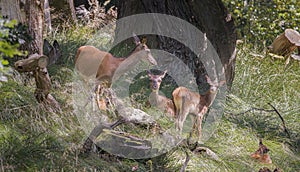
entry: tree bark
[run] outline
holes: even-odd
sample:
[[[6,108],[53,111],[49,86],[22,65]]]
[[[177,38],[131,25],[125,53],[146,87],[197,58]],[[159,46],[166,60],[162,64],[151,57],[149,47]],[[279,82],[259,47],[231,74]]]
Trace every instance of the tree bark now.
[[[164,0],[166,1],[152,0],[129,0],[127,1],[119,1],[115,4],[118,8],[118,19],[135,14],[146,13],[159,13],[171,15],[182,19],[192,24],[204,33],[206,33],[207,37],[216,50],[224,67],[227,84],[230,87],[233,81],[234,76],[235,58],[235,52],[236,34],[233,19],[224,6],[221,0],[199,0],[195,1],[191,0],[182,1]],[[147,36],[148,40],[151,40],[150,48],[162,49],[172,54],[174,54],[184,62],[194,73],[198,85],[206,81],[204,77],[206,72],[202,63],[197,60],[197,57],[190,49],[179,42],[173,39],[160,36]],[[116,32],[116,37],[119,35]],[[118,31],[118,24],[116,29]]]
[[[44,0],[44,11],[45,19],[46,29],[46,33],[51,33],[52,31],[51,16],[49,2],[49,0]]]
[[[17,21],[21,23],[25,23],[26,19],[26,17],[24,11],[24,4],[18,0],[1,0],[0,3],[0,5],[1,9],[0,9],[2,17],[3,16],[8,17],[8,19],[13,20],[11,19],[16,19]]]
[[[69,0],[69,7],[71,11],[72,20],[74,21],[77,26],[77,21],[75,9],[74,5],[74,1],[73,0]]]
[[[26,0],[25,9],[29,31],[29,32],[33,39],[31,43],[29,43],[28,50],[29,50],[29,54],[35,54],[33,53],[43,54],[43,41],[44,21],[44,0]]]

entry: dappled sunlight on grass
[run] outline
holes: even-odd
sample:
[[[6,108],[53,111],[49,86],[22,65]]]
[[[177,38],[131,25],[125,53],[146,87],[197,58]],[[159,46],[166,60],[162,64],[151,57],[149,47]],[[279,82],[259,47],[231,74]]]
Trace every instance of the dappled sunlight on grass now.
[[[217,160],[203,153],[195,154],[189,152],[191,159],[187,167],[187,171],[256,171],[265,166],[271,169],[279,167],[285,171],[300,171],[300,165],[300,103],[300,63],[292,60],[285,68],[285,60],[275,60],[254,49],[250,49],[246,44],[241,44],[238,49],[235,79],[231,90],[228,94],[222,121],[213,135],[204,145],[214,152],[220,159]],[[23,77],[18,74],[13,75],[8,82],[3,84],[0,91],[1,96],[0,101],[0,117],[1,121],[0,125],[1,161],[5,167],[14,171],[26,169],[34,171],[49,170],[66,171],[92,171],[96,170],[105,171],[130,171],[133,166],[139,165],[140,171],[149,171],[153,169],[162,169],[166,171],[179,171],[185,160],[186,147],[178,147],[171,149],[165,156],[141,161],[121,158],[119,159],[107,154],[101,155],[95,153],[81,154],[80,150],[84,141],[87,137],[83,127],[74,112],[72,101],[72,92],[74,68],[74,57],[79,46],[86,44],[91,34],[91,30],[73,28],[53,35],[62,44],[63,54],[60,63],[49,68],[49,73],[52,80],[52,88],[51,93],[63,107],[61,112],[51,112],[38,104],[34,96],[34,83],[31,79],[26,85],[22,82]],[[147,103],[150,92],[149,81],[145,72],[137,76],[130,86],[130,100],[133,107],[141,109],[156,119],[162,129],[175,133],[173,120],[157,109],[152,107]],[[143,138],[148,138],[153,136],[148,126],[129,124],[117,126],[116,130],[122,132],[130,132],[131,135]],[[259,138],[263,138],[263,142],[270,150],[270,154],[273,164],[269,165],[263,164],[251,158],[250,154],[257,150]],[[165,80],[161,86],[161,92],[170,98],[175,86]],[[284,131],[283,124],[278,115],[269,104],[275,107],[283,118],[289,134]],[[94,40],[95,44],[104,47],[109,44],[108,40],[100,41]],[[257,58],[254,54],[261,54]]]

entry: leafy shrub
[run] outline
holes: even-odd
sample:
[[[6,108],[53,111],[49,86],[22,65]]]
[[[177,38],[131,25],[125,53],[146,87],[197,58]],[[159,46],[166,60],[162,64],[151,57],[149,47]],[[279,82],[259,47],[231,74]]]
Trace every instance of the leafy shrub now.
[[[267,45],[271,44],[272,40],[278,35],[288,28],[294,29],[299,31],[300,19],[300,1],[294,0],[263,0],[259,1],[245,0],[222,0],[234,17],[237,28],[238,33],[240,38],[244,38],[254,44],[260,43],[260,46],[264,41]]]
[[[4,58],[7,57],[12,57],[16,55],[20,56],[24,54],[22,52],[18,50],[19,44],[18,42],[20,42],[22,37],[20,35],[24,34],[20,33],[15,30],[14,29],[18,21],[14,20],[8,21],[1,18],[0,19],[0,85],[2,81],[7,81],[7,77],[5,75],[9,74],[9,69],[7,66],[9,63],[7,59]],[[16,32],[11,32],[14,31]]]

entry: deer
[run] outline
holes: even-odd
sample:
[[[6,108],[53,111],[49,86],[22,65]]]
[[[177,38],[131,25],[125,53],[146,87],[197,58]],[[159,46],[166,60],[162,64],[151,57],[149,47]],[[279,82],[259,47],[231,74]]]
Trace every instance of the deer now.
[[[48,40],[44,39],[43,48],[43,54],[47,56],[48,58],[49,56],[49,58],[48,66],[50,66],[56,63],[62,55],[61,49],[59,43],[56,41],[58,40],[54,40],[52,45],[50,44]]]
[[[107,52],[102,51],[93,46],[86,45],[88,46],[82,46],[78,48],[74,61],[75,61],[75,68],[84,79],[93,78],[95,79],[98,68],[99,67],[101,62],[105,56],[110,56],[111,54]]]
[[[159,91],[162,80],[165,76],[167,72],[167,71],[162,72],[161,74],[157,75],[152,74],[150,70],[147,71],[150,81],[150,88],[152,92],[151,93],[149,97],[150,104],[156,107],[160,110],[164,112],[170,117],[174,118],[175,116],[175,109],[174,104],[172,100],[162,95],[159,95]]]
[[[201,139],[202,123],[203,118],[212,104],[216,96],[219,87],[226,83],[224,82],[226,81],[217,82],[213,82],[206,74],[205,78],[206,77],[207,82],[210,86],[210,87],[204,94],[200,94],[196,92],[194,92],[185,87],[179,87],[174,90],[172,94],[176,112],[176,116],[175,125],[176,129],[181,133],[183,128],[183,125],[185,121],[188,114],[192,114],[196,116],[196,121],[194,121],[193,128],[193,130],[196,124],[197,126],[198,134],[198,141]],[[197,124],[196,123],[197,120]]]
[[[141,42],[137,35],[133,34],[134,44],[135,42],[135,47],[127,56],[123,57],[115,57],[110,53],[99,50],[97,48],[90,46],[83,46],[79,48],[75,57],[75,67],[83,76],[88,77],[96,73],[96,96],[100,96],[103,91],[102,87],[106,88],[110,87],[116,70],[118,69],[121,64],[125,64],[135,60],[139,58],[148,60],[152,65],[157,65],[156,61],[151,54],[150,50],[146,44],[146,41]],[[97,103],[98,107],[102,110],[106,109],[106,102],[104,98],[97,97]]]
[[[122,63],[125,63],[129,61],[133,61],[137,58],[146,58],[151,64],[156,65],[158,64],[151,54],[150,50],[146,44],[146,40],[145,39],[142,43],[140,40],[135,34],[133,37],[134,38],[135,48],[126,57],[120,58],[115,57],[110,54],[104,57],[98,68],[96,76],[96,80],[100,82],[107,82],[108,86],[110,86],[113,77],[115,72]],[[138,53],[142,53],[138,55],[136,55]]]
[[[260,137],[259,142],[259,147],[257,151],[256,151],[250,155],[252,158],[257,159],[261,162],[267,164],[271,164],[272,162],[272,161],[268,153],[270,150],[262,143],[262,139]]]

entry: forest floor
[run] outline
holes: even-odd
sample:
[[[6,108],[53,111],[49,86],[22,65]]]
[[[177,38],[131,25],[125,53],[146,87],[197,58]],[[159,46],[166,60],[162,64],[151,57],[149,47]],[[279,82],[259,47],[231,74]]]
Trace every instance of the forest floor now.
[[[139,171],[179,171],[185,160],[186,147],[177,147],[166,153],[165,156],[151,159],[141,160],[126,159],[93,152],[85,154],[80,151],[87,136],[85,126],[81,125],[81,120],[74,112],[73,102],[74,66],[74,57],[77,50],[81,45],[85,45],[92,37],[91,31],[87,28],[79,29],[74,28],[70,30],[64,29],[51,36],[51,40],[57,39],[64,53],[58,64],[48,67],[53,86],[52,92],[54,96],[62,106],[62,112],[52,112],[37,103],[34,96],[35,83],[32,79],[24,85],[23,76],[15,72],[10,77],[9,81],[3,84],[0,91],[0,171],[132,171],[134,167]],[[195,154],[188,152],[191,157],[187,167],[187,171],[257,171],[264,166],[274,170],[277,166],[285,171],[300,171],[300,81],[300,63],[292,60],[286,66],[284,60],[278,59],[273,59],[258,49],[252,48],[246,43],[238,44],[238,50],[236,62],[235,77],[231,91],[227,92],[227,96],[222,118],[215,132],[204,144],[217,155],[217,160],[206,154]],[[251,158],[250,154],[257,150],[259,138],[263,139],[264,144],[270,149],[269,153],[273,164],[263,164],[256,160]],[[144,93],[149,93],[149,82],[144,72],[144,80],[132,89],[137,90],[144,90]],[[143,95],[133,94],[138,106],[143,105],[144,101]],[[108,39],[101,38],[102,42],[96,42],[98,46],[107,49]],[[163,117],[160,122],[167,126],[173,125],[173,121]],[[170,96],[170,89],[167,84],[161,88]],[[139,133],[143,133],[143,127],[131,126]],[[278,114],[286,121],[284,126]],[[146,112],[155,112],[151,109]],[[125,126],[118,129],[123,130]]]

